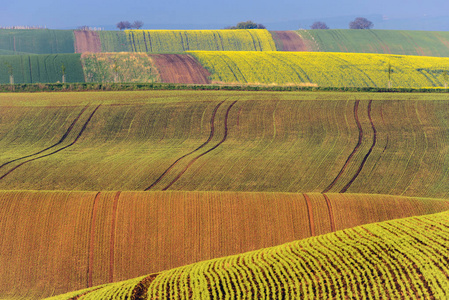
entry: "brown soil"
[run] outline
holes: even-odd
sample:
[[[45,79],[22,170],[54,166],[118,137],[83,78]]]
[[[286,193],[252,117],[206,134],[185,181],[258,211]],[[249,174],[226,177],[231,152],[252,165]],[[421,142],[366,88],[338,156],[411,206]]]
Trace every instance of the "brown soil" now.
[[[277,51],[313,51],[313,50],[309,42],[301,37],[300,35],[293,31],[272,31],[274,40],[275,39],[276,43],[281,48]]]
[[[75,53],[83,53],[88,52],[97,53],[101,52],[101,42],[99,36],[95,31],[80,30],[76,30],[74,31],[75,37]]]
[[[161,78],[161,82],[168,83],[200,84],[206,84],[210,83],[208,77],[211,74],[204,68],[191,56],[184,54],[159,54],[157,55],[151,55],[155,65],[159,72]]]

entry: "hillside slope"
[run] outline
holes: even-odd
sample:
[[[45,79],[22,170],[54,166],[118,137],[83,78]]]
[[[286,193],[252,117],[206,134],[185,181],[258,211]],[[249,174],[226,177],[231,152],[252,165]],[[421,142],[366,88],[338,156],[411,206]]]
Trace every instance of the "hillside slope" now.
[[[434,94],[302,93],[195,91],[150,91],[146,92],[3,94],[0,100],[2,115],[0,126],[0,189],[113,191],[118,190],[172,190],[272,192],[338,192],[384,194],[440,198],[449,197],[448,158],[449,146],[447,96]]]
[[[0,191],[0,236],[0,298],[27,296],[34,299],[161,271],[204,260],[251,251],[359,225],[393,219],[439,212],[449,209],[449,200],[397,197],[384,195],[256,193],[214,192],[114,192],[16,191]]]
[[[61,300],[80,295],[79,299],[129,299],[160,299],[164,298],[181,299],[266,299],[374,299],[444,299],[449,297],[449,276],[447,243],[449,236],[449,212],[434,215],[395,220],[358,227],[243,254],[203,262],[123,282],[51,298]]]

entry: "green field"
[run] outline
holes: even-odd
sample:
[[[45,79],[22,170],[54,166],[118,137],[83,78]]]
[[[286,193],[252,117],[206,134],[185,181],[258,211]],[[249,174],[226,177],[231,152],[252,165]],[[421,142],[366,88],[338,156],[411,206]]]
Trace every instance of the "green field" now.
[[[332,30],[304,30],[296,31],[305,39],[311,41],[315,51],[334,52],[373,53],[428,56],[449,57],[449,32],[439,31],[432,32],[428,31],[387,30],[360,30],[334,29]]]
[[[101,48],[102,52],[130,52],[131,48],[128,42],[126,33],[122,31],[97,31],[101,42]]]
[[[438,214],[390,221],[353,228],[253,252],[207,261],[130,280],[98,287],[52,298],[53,300],[68,299],[80,295],[79,299],[128,299],[133,295],[135,299],[281,299],[380,299],[446,299],[449,295],[448,266],[446,262],[449,258],[447,249],[449,212]]]
[[[14,78],[14,83],[49,83],[62,82],[63,68],[64,66],[65,78],[65,82],[84,82],[84,76],[80,58],[81,54],[65,54],[35,55],[4,55],[0,56],[0,84],[9,84],[10,80],[11,70]]]
[[[0,164],[9,163],[1,169],[0,189],[55,190],[159,190],[315,192],[340,192],[400,195],[443,198],[449,195],[448,161],[449,137],[444,133],[448,130],[447,95],[391,94],[237,92],[175,91],[139,92],[20,94],[3,94],[0,103],[2,118],[0,129]],[[64,137],[62,142],[39,154],[33,155],[59,142]]]
[[[72,30],[51,30],[47,29],[25,30],[16,29],[12,30],[4,29],[0,29],[0,54],[9,54],[9,55],[22,53],[37,54],[47,54],[70,53],[74,53],[74,35]]]
[[[336,87],[376,87],[387,88],[389,79],[391,87],[415,88],[432,87],[445,87],[449,82],[449,77],[444,75],[449,69],[449,58],[445,58],[375,54],[336,53],[300,52],[238,52],[226,51],[218,52],[194,51],[189,53],[197,58],[200,63],[212,74],[210,77],[212,82],[231,83],[293,84],[314,85]],[[392,68],[389,74],[389,64]]]

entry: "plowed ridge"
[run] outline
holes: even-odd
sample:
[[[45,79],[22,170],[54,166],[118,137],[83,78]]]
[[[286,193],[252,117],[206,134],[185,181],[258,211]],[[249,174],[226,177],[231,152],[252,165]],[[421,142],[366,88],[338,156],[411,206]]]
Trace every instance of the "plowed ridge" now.
[[[197,62],[194,58],[189,55],[181,54],[160,54],[158,55],[151,55],[155,65],[159,72],[161,78],[161,82],[168,83],[202,84],[206,84],[210,83],[208,76],[210,75],[208,71]]]

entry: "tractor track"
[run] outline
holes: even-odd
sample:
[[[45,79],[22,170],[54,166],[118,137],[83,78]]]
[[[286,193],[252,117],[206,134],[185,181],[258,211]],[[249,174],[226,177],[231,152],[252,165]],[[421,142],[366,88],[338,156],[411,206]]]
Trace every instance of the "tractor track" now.
[[[110,283],[114,282],[114,263],[115,257],[114,253],[115,247],[115,239],[116,223],[117,217],[118,201],[121,193],[119,190],[115,195],[113,205],[112,220],[111,225],[110,246],[110,252],[109,273],[109,281]]]
[[[215,119],[216,114],[219,108],[225,101],[225,100],[221,102],[215,107],[211,117],[210,124],[210,129],[211,127],[209,138],[201,145],[192,151],[180,157],[165,170],[162,175],[161,175],[157,178],[155,182],[154,182],[148,187],[143,191],[147,191],[154,187],[156,184],[160,182],[163,178],[179,161],[188,156],[199,150],[208,144],[212,139],[215,133],[214,121]]]
[[[341,169],[338,174],[331,183],[331,184],[324,189],[322,193],[327,193],[335,184],[340,178],[345,170],[348,166],[352,159],[355,154],[360,147],[362,143],[363,135],[363,130],[360,122],[358,116],[358,109],[360,101],[361,100],[356,100],[354,106],[354,117],[358,128],[359,134],[357,143],[350,155],[348,157],[345,163]]]
[[[87,274],[87,287],[92,287],[93,285],[93,274],[94,252],[95,234],[96,216],[97,218],[98,203],[101,193],[102,192],[97,192],[97,194],[95,195],[92,209],[91,218],[90,235],[88,247],[88,253]]]
[[[335,221],[332,207],[331,202],[329,198],[326,194],[322,194],[326,202],[328,209],[329,215],[329,219],[331,227],[331,231],[334,232],[336,231]]]
[[[96,107],[87,120],[84,124],[78,135],[72,143],[50,153],[37,157],[30,159],[19,164],[13,168],[11,169],[2,176],[0,177],[0,181],[1,180],[18,168],[23,165],[30,162],[43,158],[44,158],[57,153],[68,148],[72,146],[76,143],[83,133],[89,123],[94,115],[101,105],[101,104]]]
[[[345,193],[352,184],[356,179],[362,170],[369,156],[374,148],[376,144],[377,138],[377,131],[374,125],[371,115],[371,110],[372,100],[370,100],[368,106],[368,115],[369,119],[373,132],[373,142],[369,150],[365,156],[364,157],[359,167],[354,175],[348,183],[344,186],[340,192],[341,193]]]
[[[191,167],[198,159],[212,151],[219,147],[220,145],[226,141],[228,133],[228,121],[229,113],[231,109],[237,102],[238,101],[234,101],[228,108],[225,115],[224,126],[225,124],[225,130],[224,135],[221,141],[220,141],[214,146],[208,150],[197,156],[191,160],[188,164],[171,182],[163,189],[164,191],[168,189]]]
[[[62,137],[60,139],[58,142],[46,148],[35,153],[18,158],[15,159],[7,162],[1,165],[0,164],[0,169],[7,165],[16,161],[40,154],[50,149],[55,147],[63,142],[67,137],[83,113],[85,112],[89,105],[86,105],[81,111],[78,115],[73,121]]]

